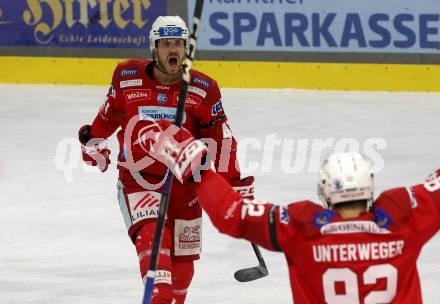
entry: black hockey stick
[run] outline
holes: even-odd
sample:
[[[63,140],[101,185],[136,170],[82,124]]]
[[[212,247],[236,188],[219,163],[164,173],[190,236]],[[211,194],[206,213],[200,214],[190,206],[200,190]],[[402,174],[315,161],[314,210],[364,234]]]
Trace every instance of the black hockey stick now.
[[[150,304],[152,300],[153,287],[156,273],[160,247],[162,242],[165,219],[169,204],[169,196],[171,191],[173,180],[173,175],[168,168],[166,175],[166,180],[163,187],[158,216],[153,242],[148,271],[147,274],[142,304]],[[189,41],[189,47],[182,65],[182,83],[176,114],[175,125],[181,127],[183,118],[184,108],[188,90],[188,86],[191,79],[191,73],[192,63],[194,58],[202,11],[204,0],[197,0],[196,2],[193,19],[193,29]]]
[[[255,244],[251,243],[253,249],[258,260],[259,264],[258,266],[238,270],[234,274],[235,279],[240,282],[248,282],[262,278],[268,275],[268,270],[266,266],[265,262],[259,249]]]

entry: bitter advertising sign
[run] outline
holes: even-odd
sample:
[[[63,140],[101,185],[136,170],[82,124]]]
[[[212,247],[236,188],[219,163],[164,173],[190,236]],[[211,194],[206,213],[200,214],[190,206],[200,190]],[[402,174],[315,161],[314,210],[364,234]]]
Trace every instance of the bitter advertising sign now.
[[[20,47],[25,46],[36,47],[40,46],[70,48],[80,47],[95,48],[147,48],[149,31],[152,23],[157,16],[166,15],[167,0],[16,0],[12,1],[0,0],[0,46],[9,46]]]
[[[205,3],[198,47],[202,50],[231,51],[334,52],[406,53],[415,53],[440,54],[440,0],[274,0],[207,0]],[[192,16],[195,0],[189,0],[188,15]]]

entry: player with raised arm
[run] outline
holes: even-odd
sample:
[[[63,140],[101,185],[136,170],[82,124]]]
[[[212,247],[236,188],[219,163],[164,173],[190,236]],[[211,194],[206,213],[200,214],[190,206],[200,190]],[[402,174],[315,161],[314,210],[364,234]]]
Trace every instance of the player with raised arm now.
[[[201,182],[194,183],[201,205],[219,231],[234,237],[248,240],[270,250],[283,252],[287,260],[294,303],[356,304],[401,303],[415,304],[422,303],[422,298],[419,277],[416,263],[423,245],[438,232],[440,225],[440,170],[431,175],[425,183],[409,187],[401,187],[385,191],[373,202],[373,175],[368,164],[359,153],[331,154],[322,164],[318,186],[318,192],[324,206],[306,200],[282,206],[263,201],[244,199],[238,196],[223,178],[211,169],[203,172]],[[165,163],[176,175],[189,182],[206,152],[197,142],[186,129],[175,129],[171,132],[162,132],[156,144],[169,147],[154,157]],[[168,131],[166,123],[160,123],[163,129]]]
[[[145,280],[148,268],[162,188],[165,178],[166,166],[148,156],[151,146],[149,135],[157,128],[156,120],[174,121],[182,80],[181,64],[189,43],[188,30],[184,21],[179,16],[161,16],[154,21],[150,34],[150,49],[153,60],[139,59],[131,59],[118,64],[113,74],[112,83],[104,104],[91,125],[85,125],[78,132],[83,151],[83,158],[89,165],[98,166],[103,173],[108,167],[110,152],[105,143],[106,139],[119,129],[117,136],[120,148],[118,158],[119,179],[118,184],[118,197],[120,206],[129,235],[135,244],[139,259],[141,276]],[[194,260],[199,259],[201,248],[201,220],[202,212],[193,185],[175,182],[172,189],[162,244],[159,254],[158,269],[155,276],[153,303],[184,303],[188,288],[194,274]],[[222,106],[220,90],[215,80],[200,72],[192,70],[182,125],[189,130],[198,138],[208,138],[212,151],[211,156],[215,161],[215,166],[222,176],[232,185],[247,190],[248,197],[252,197],[252,177],[242,180],[236,161],[236,142],[232,135]]]

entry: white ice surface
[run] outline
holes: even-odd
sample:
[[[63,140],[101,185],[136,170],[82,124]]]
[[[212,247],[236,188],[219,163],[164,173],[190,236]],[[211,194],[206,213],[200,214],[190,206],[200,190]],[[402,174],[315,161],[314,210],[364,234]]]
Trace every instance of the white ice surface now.
[[[106,93],[106,87],[0,85],[0,303],[76,303],[140,303],[143,287],[139,278],[137,255],[127,236],[116,198],[116,171],[114,163],[106,174],[90,173],[80,162],[77,146],[63,152],[61,144],[56,162],[58,144],[75,137],[80,125],[91,122]],[[240,140],[255,138],[262,142],[275,133],[278,139],[300,140],[333,139],[335,144],[345,138],[355,138],[362,145],[370,138],[382,138],[386,145],[386,149],[373,148],[383,157],[385,167],[376,174],[377,193],[386,188],[420,182],[430,171],[440,167],[440,94],[340,92],[279,90],[223,90],[223,102],[235,135]],[[255,266],[257,262],[249,244],[218,234],[205,216],[204,227],[204,244],[202,258],[196,265],[196,272],[187,302],[193,304],[205,303],[276,304],[292,303],[286,265],[282,255],[262,250],[270,272],[269,277],[250,283],[238,283],[233,278],[234,271],[240,268]],[[296,173],[285,173],[281,165],[282,146],[275,146],[273,164],[267,163],[250,172],[250,164],[263,159],[263,151],[249,147],[246,156],[240,158],[243,168],[256,176],[256,198],[282,203],[308,198],[317,199],[315,194],[317,173],[306,168],[316,165],[309,146],[304,155],[293,150],[292,160],[303,159],[307,167]],[[440,237],[438,234],[423,250],[419,263],[425,303],[440,304]],[[57,169],[63,162],[73,164],[74,169],[71,175]],[[111,143],[113,160],[116,153],[116,141],[113,136]],[[332,153],[334,147],[324,150]]]

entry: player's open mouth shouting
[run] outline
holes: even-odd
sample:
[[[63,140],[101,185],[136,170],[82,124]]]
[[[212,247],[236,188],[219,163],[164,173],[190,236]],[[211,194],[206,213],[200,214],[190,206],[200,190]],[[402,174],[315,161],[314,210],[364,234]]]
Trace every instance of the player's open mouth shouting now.
[[[170,68],[174,70],[176,68],[180,70],[180,64],[179,56],[175,55],[170,55],[167,61]]]

